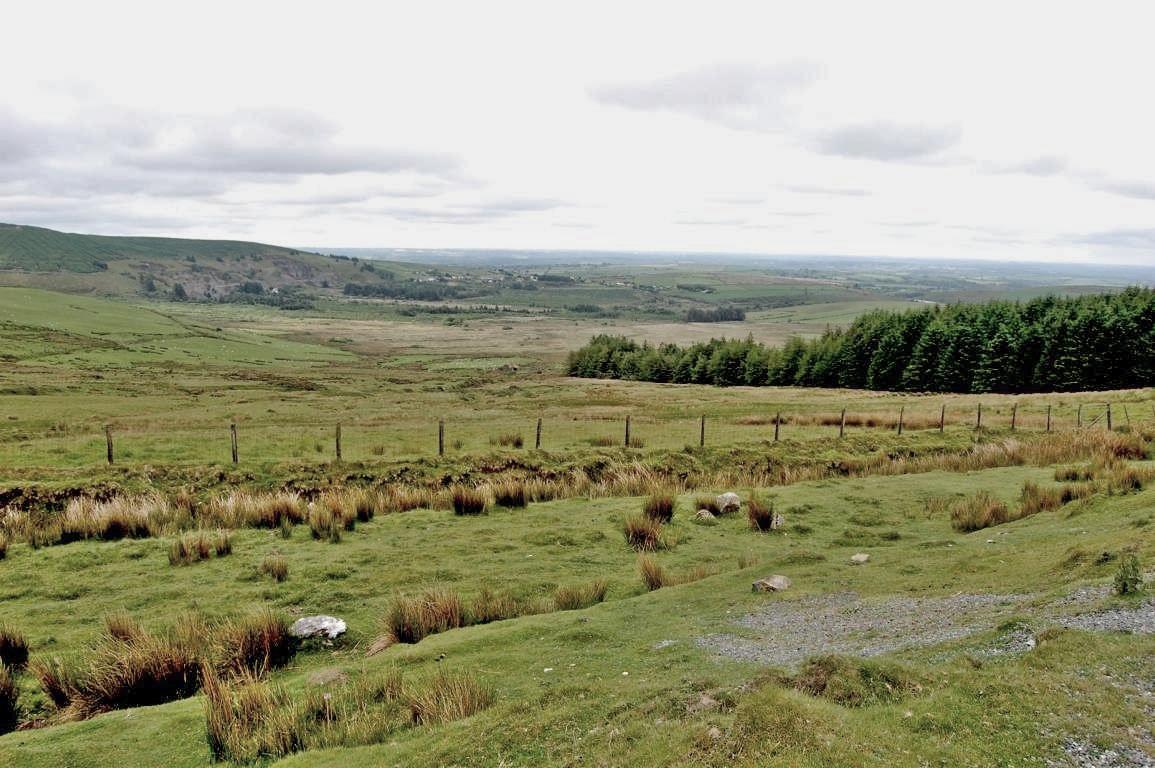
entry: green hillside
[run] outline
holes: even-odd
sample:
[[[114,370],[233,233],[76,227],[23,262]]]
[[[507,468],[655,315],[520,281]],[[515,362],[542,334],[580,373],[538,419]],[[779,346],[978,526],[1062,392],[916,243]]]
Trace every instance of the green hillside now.
[[[32,271],[60,271],[90,273],[107,270],[109,261],[141,258],[171,260],[194,258],[227,258],[259,256],[295,256],[301,253],[297,250],[251,242],[222,240],[203,240],[175,238],[102,236],[66,233],[44,228],[0,223],[0,269],[18,269]]]

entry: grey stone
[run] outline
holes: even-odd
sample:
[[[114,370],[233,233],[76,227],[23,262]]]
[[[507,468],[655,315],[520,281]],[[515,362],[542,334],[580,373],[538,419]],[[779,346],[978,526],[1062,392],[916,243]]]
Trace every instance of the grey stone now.
[[[730,492],[726,492],[716,497],[716,504],[719,510],[720,514],[729,514],[738,512],[741,507],[741,499],[736,493]]]
[[[323,615],[301,617],[293,623],[289,630],[290,634],[295,637],[304,639],[306,638],[323,637],[330,640],[335,639],[347,631],[347,625],[345,621],[339,618]]]
[[[773,575],[753,582],[752,587],[752,591],[757,592],[774,592],[786,590],[791,586],[791,581],[788,577],[781,575]]]

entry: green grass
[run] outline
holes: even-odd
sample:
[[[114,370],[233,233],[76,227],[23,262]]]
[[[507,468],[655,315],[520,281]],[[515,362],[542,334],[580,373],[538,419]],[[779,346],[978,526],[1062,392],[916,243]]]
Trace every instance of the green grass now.
[[[1051,718],[1059,728],[1078,712],[1095,724],[1092,736],[1117,742],[1142,711],[1108,690],[1092,687],[1085,676],[1151,663],[1152,638],[1065,636],[1029,655],[972,667],[941,649],[914,650],[899,656],[932,681],[924,693],[852,711],[794,692],[742,693],[739,686],[761,677],[756,665],[719,661],[693,639],[718,631],[768,598],[748,593],[751,579],[770,573],[786,573],[796,586],[780,600],[852,590],[867,598],[948,595],[963,592],[1054,594],[1082,581],[1109,582],[1112,564],[1063,566],[1072,546],[1103,552],[1138,544],[1145,562],[1155,556],[1151,526],[1136,528],[1152,504],[1151,492],[1082,502],[1076,515],[1043,513],[1001,527],[998,545],[985,543],[989,533],[957,534],[945,515],[927,517],[926,500],[941,494],[963,495],[978,486],[1011,500],[1025,480],[1045,481],[1051,470],[1016,467],[963,475],[943,473],[807,483],[768,491],[785,516],[785,534],[756,535],[738,515],[707,528],[674,518],[678,546],[655,557],[672,574],[713,566],[721,572],[698,582],[647,593],[636,574],[635,556],[620,539],[620,521],[639,507],[640,499],[551,502],[464,519],[445,511],[416,511],[375,518],[333,545],[312,541],[302,531],[286,542],[274,531],[237,531],[232,556],[177,569],[167,566],[165,540],[73,544],[36,550],[17,543],[0,566],[6,620],[26,633],[34,655],[75,653],[96,636],[102,615],[124,608],[154,627],[184,608],[243,613],[265,606],[305,614],[323,611],[349,620],[353,647],[308,652],[275,679],[300,691],[313,671],[335,665],[353,675],[398,664],[416,674],[446,667],[477,673],[498,692],[494,708],[465,721],[392,736],[389,744],[307,753],[285,761],[285,765],[465,764],[537,764],[574,759],[635,764],[721,764],[721,752],[758,716],[760,696],[785,697],[822,731],[848,729],[856,736],[776,748],[762,731],[740,739],[749,759],[784,765],[854,764],[861,750],[893,765],[969,755],[974,765],[998,765],[1023,749],[1053,749],[1059,736],[1039,737],[1038,718]],[[92,764],[113,754],[128,764],[207,765],[199,701],[188,701],[0,738],[0,758],[19,765]],[[362,653],[393,595],[441,585],[470,596],[487,587],[530,600],[597,577],[610,582],[607,603],[586,610],[547,614],[451,631],[365,659]],[[280,585],[259,577],[258,564],[275,548],[287,559],[293,577]],[[738,701],[737,711],[685,713],[699,689]],[[859,549],[872,553],[869,566],[852,566],[848,556]],[[713,723],[726,735],[721,745],[702,737]],[[958,643],[960,653],[987,641],[980,637]],[[972,714],[994,719],[990,727],[976,728]],[[1055,696],[1072,685],[1083,692],[1078,698]],[[757,559],[758,565],[738,570],[741,557]],[[27,700],[35,707],[38,698],[26,680]]]

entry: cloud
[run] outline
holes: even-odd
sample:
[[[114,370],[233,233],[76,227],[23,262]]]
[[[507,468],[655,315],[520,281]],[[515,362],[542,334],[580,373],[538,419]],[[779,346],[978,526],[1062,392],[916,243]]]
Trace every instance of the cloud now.
[[[797,184],[784,187],[789,191],[800,194],[822,195],[833,196],[853,196],[857,197],[868,196],[872,193],[868,190],[860,188],[832,187],[819,185]]]
[[[887,162],[909,162],[929,159],[956,145],[961,137],[961,128],[957,125],[908,124],[885,121],[874,121],[846,125],[823,132],[814,137],[811,142],[812,149],[822,154],[844,157],[868,159]]]
[[[1104,246],[1114,248],[1136,248],[1150,250],[1155,250],[1155,229],[1135,228],[1137,229],[1114,229],[1069,236],[1063,239],[1064,241],[1079,244]]]
[[[736,129],[752,131],[777,131],[792,123],[799,95],[820,77],[821,70],[815,63],[804,61],[789,61],[773,66],[732,63],[715,64],[655,79],[600,86],[590,89],[589,94],[598,103],[639,111],[658,111],[684,115]]]
[[[525,214],[545,212],[570,207],[568,203],[554,198],[516,197],[503,197],[456,203],[444,201],[433,207],[368,204],[351,208],[350,212],[361,217],[379,217],[410,222],[428,222],[450,224],[482,224]]]
[[[1155,200],[1155,181],[1136,180],[1107,179],[1096,177],[1089,177],[1086,182],[1092,189],[1125,197],[1144,200]]]
[[[1069,163],[1065,157],[1058,155],[1040,155],[1017,163],[995,167],[991,170],[995,173],[1018,174],[1024,174],[1036,176],[1054,176],[1064,172],[1068,169]]]

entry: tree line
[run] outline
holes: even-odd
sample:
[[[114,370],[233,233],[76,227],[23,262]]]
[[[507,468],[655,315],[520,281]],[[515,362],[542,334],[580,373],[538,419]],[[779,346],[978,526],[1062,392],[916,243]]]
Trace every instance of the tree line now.
[[[845,328],[831,328],[815,339],[792,338],[783,347],[770,347],[752,340],[716,339],[688,346],[639,344],[621,336],[600,335],[569,355],[568,372],[572,376],[722,385],[837,387],[876,390],[974,393],[985,392],[1010,393],[1103,390],[1149,386],[1155,383],[1155,290],[1133,287],[1118,293],[1067,298],[1051,296],[1021,302],[999,301],[977,304],[961,304],[902,311],[875,310],[862,315]]]

